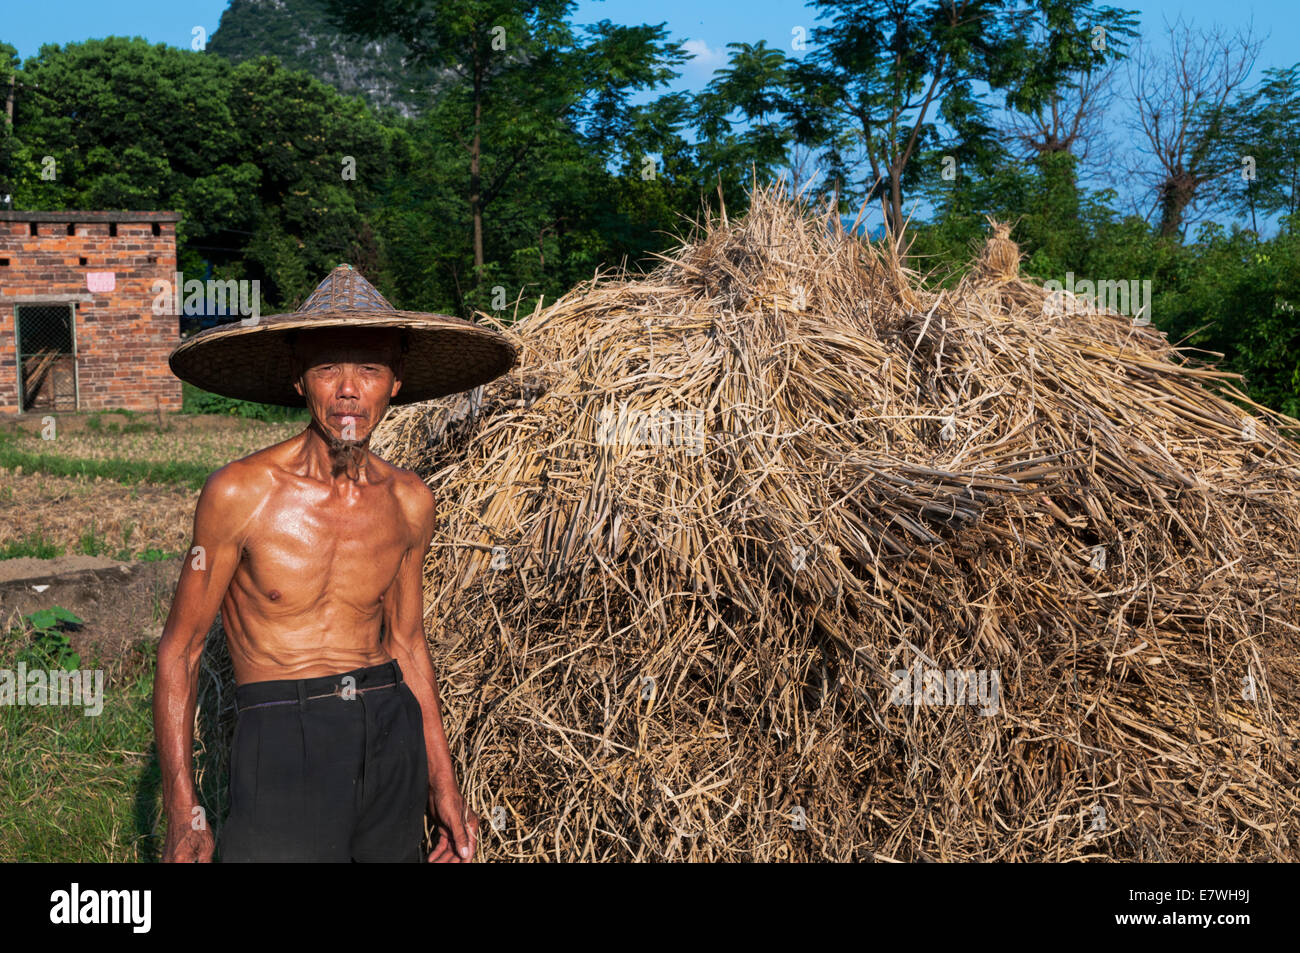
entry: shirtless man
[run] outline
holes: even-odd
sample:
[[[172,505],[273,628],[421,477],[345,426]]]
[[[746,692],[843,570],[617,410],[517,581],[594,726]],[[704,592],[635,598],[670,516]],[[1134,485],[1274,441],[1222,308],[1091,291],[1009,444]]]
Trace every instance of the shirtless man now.
[[[470,862],[475,850],[480,821],[459,793],[445,736],[435,675],[424,636],[422,568],[435,525],[435,499],[419,476],[386,463],[368,451],[369,438],[402,386],[401,332],[392,328],[320,328],[294,340],[294,389],[304,397],[313,421],[301,434],[222,467],[207,479],[195,511],[192,554],[186,557],[160,643],[154,694],[154,717],[167,821],[164,862],[209,862],[217,846],[198,806],[192,770],[192,742],[200,659],[206,635],[220,607],[237,685],[238,722],[231,754],[231,812],[221,835],[221,860],[418,861],[426,805],[435,823],[431,862]]]

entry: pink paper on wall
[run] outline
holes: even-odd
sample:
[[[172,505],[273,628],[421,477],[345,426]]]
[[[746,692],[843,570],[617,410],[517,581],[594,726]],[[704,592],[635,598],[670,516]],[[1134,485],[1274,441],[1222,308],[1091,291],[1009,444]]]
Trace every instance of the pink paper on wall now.
[[[115,288],[115,272],[87,272],[86,277],[87,287],[90,292],[112,292]]]

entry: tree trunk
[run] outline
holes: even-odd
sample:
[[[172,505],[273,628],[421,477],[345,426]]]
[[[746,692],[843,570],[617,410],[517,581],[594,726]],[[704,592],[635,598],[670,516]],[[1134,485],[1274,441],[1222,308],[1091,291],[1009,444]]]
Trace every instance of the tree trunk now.
[[[890,168],[890,195],[889,222],[890,230],[895,237],[901,235],[903,228],[901,185],[902,168]]]
[[[1162,182],[1160,200],[1161,215],[1158,233],[1162,238],[1181,238],[1184,217],[1188,206],[1195,195],[1195,183],[1186,177],[1173,176]]]
[[[482,75],[482,67],[479,55],[476,50],[473,67],[474,78],[473,89],[473,123],[474,127],[471,145],[470,180],[470,192],[469,201],[472,215],[475,274],[476,281],[481,280],[484,261],[480,155],[481,151]]]

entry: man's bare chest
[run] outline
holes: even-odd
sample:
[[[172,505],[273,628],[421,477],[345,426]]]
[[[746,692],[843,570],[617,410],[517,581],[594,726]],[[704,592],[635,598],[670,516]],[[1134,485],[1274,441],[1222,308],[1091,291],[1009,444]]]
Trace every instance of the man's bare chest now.
[[[273,602],[285,605],[305,599],[314,601],[331,592],[349,602],[368,602],[377,598],[391,585],[410,542],[410,530],[392,494],[376,487],[344,500],[324,492],[297,490],[279,493],[267,500],[245,536],[240,568],[251,588]]]

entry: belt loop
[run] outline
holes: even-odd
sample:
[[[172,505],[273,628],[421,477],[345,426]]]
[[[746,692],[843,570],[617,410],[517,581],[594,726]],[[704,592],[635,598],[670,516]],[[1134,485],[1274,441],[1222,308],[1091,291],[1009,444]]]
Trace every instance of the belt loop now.
[[[298,698],[298,701],[300,709],[305,708],[307,699],[306,688],[306,683],[304,679],[299,679],[295,681]]]
[[[396,684],[400,684],[404,681],[402,671],[396,659],[392,659],[391,662],[392,667]]]

